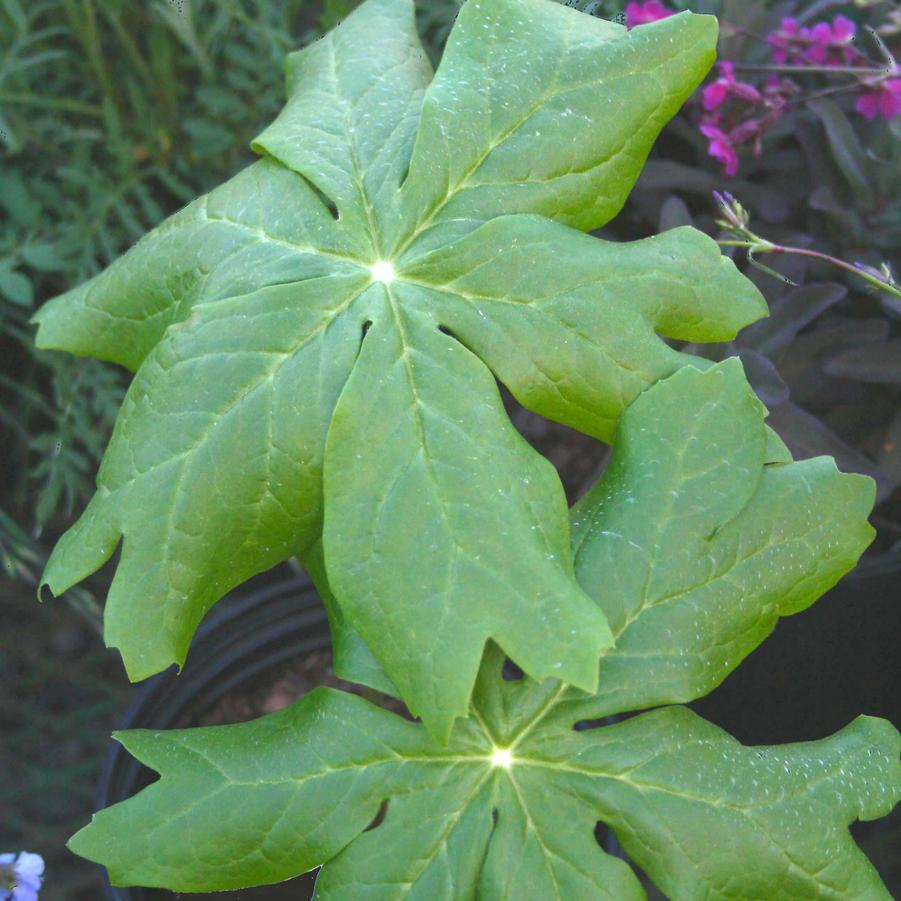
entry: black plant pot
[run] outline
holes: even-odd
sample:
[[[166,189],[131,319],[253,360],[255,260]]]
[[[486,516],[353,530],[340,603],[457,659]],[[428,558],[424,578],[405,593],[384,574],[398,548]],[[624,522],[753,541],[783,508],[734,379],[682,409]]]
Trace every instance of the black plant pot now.
[[[274,582],[254,591],[222,601],[215,614],[200,627],[181,675],[176,675],[174,668],[144,683],[118,723],[118,729],[143,728],[164,730],[184,726],[188,718],[200,718],[230,691],[239,688],[273,667],[329,647],[330,638],[326,614],[318,595],[307,576],[295,576]],[[114,887],[105,882],[105,897],[110,901],[163,901],[176,898],[199,899],[208,897],[224,901],[261,901],[288,898],[298,901],[312,897],[314,874],[307,874],[279,885],[208,894],[179,895],[165,890]],[[106,757],[96,797],[97,810],[127,799],[152,781],[153,775],[114,741]]]

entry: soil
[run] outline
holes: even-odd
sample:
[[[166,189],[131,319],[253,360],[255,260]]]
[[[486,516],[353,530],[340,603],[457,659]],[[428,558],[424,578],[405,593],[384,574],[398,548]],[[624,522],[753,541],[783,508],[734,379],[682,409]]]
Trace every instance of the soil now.
[[[332,669],[332,655],[330,649],[321,649],[286,663],[280,663],[264,671],[224,696],[213,707],[203,708],[202,700],[175,728],[239,723],[280,710],[292,704],[313,689],[320,686],[332,687],[365,697],[369,701],[408,719],[412,718],[403,702],[370,689],[342,680],[335,675]]]

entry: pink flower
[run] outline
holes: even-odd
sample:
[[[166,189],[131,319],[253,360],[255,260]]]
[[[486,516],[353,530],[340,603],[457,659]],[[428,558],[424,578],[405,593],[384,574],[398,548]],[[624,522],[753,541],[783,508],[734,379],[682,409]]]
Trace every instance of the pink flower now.
[[[805,37],[811,43],[803,54],[804,58],[815,65],[823,65],[827,59],[832,40],[832,28],[827,22],[820,22],[815,24]]]
[[[737,173],[738,165],[738,156],[734,146],[729,136],[716,126],[711,124],[700,124],[700,130],[709,142],[708,154],[719,160],[722,164],[726,175],[731,177]]]
[[[657,21],[674,15],[674,11],[669,9],[659,0],[644,0],[644,2],[629,2],[625,8],[625,23],[628,28]]]
[[[730,86],[731,91],[734,95],[747,102],[754,104],[762,102],[763,98],[759,91],[752,85],[745,82],[733,81]]]
[[[737,145],[758,137],[761,131],[761,123],[755,118],[751,118],[741,122],[729,132],[729,140],[733,145]]]
[[[698,124],[702,133],[708,140],[708,153],[720,161],[727,175],[735,176],[738,166],[738,146],[749,145],[754,157],[762,153],[762,137],[782,116],[790,98],[801,90],[791,79],[779,79],[774,76],[768,80],[762,91],[750,84],[735,80],[733,63],[725,61],[719,64],[721,75],[715,82],[705,87],[702,96],[704,111],[699,118]],[[733,103],[726,106],[722,105],[731,95],[747,103]]]
[[[858,98],[855,105],[855,110],[869,120],[873,120],[881,115],[884,119],[889,120],[901,114],[901,78],[892,78],[883,81],[864,90]]]
[[[783,18],[778,29],[767,36],[767,41],[772,49],[772,55],[775,62],[780,65],[790,62],[795,64],[834,65],[852,62],[857,53],[852,44],[856,31],[856,24],[845,16],[837,15],[831,24],[825,21],[817,22],[810,28],[798,28],[797,21],[791,17]]]
[[[840,62],[851,63],[857,52],[852,45],[856,32],[856,24],[851,20],[838,14],[833,21],[832,30],[831,46],[836,54],[840,54],[841,61],[833,56],[826,63],[835,66]]]
[[[729,88],[724,79],[718,79],[713,83],[705,86],[702,92],[702,102],[705,109],[709,111],[714,110],[725,102],[729,95]]]
[[[724,61],[718,64],[722,76],[711,84],[706,86],[702,92],[702,103],[709,112],[723,104],[730,94],[752,103],[761,103],[763,98],[757,89],[752,85],[745,82],[737,81],[734,76],[734,68],[732,62]]]
[[[772,55],[775,62],[781,65],[786,63],[790,46],[797,37],[798,33],[797,22],[793,17],[782,18],[779,29],[767,35],[767,41],[772,48]]]
[[[833,21],[833,43],[850,43],[853,39],[856,33],[856,24],[851,20],[841,15],[837,15]]]

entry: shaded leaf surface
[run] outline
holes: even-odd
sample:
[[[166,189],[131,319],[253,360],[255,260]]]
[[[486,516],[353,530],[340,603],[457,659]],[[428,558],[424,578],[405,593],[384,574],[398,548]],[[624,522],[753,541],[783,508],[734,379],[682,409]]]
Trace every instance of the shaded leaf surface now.
[[[711,688],[764,638],[777,618],[803,609],[852,566],[872,535],[865,519],[873,500],[869,479],[839,474],[829,460],[769,464],[762,408],[734,358],[703,373],[688,367],[645,392],[623,417],[611,464],[603,479],[576,512],[576,573],[606,613],[619,641],[602,659],[599,692],[587,695],[556,680],[503,679],[504,653],[491,644],[481,666],[468,719],[458,722],[446,746],[423,728],[347,694],[319,688],[290,709],[245,724],[166,733],[128,732],[120,739],[137,756],[163,777],[132,799],[102,812],[71,841],[76,852],[107,865],[114,882],[162,885],[181,891],[223,889],[281,880],[322,864],[317,899],[643,899],[644,890],[628,864],[603,852],[593,837],[598,820],[612,827],[634,861],[672,899],[889,899],[879,877],[849,835],[848,823],[886,815],[901,794],[898,733],[888,722],[863,716],[826,740],[775,747],[746,747],[683,707],[664,707],[611,725],[575,730],[585,720],[695,697]],[[385,819],[366,830],[387,800]],[[135,841],[114,841],[126,830]]]
[[[553,472],[519,441],[502,413],[494,373],[535,410],[609,440],[622,408],[643,389],[685,362],[659,336],[722,341],[765,313],[761,298],[708,239],[686,228],[636,245],[597,244],[577,231],[601,225],[619,210],[658,131],[700,81],[713,59],[716,21],[687,13],[632,31],[543,0],[473,0],[464,5],[434,79],[416,34],[411,0],[367,0],[330,34],[287,60],[288,104],[253,146],[266,157],[164,223],[97,278],[48,304],[38,313],[38,344],[117,361],[137,372],[99,475],[96,498],[53,555],[43,579],[56,594],[102,565],[122,539],[122,558],[108,602],[107,640],[121,649],[130,676],[138,679],[184,659],[195,625],[219,596],[254,573],[323,542],[325,571],[344,618],[434,733],[447,736],[454,718],[465,713],[483,645],[494,638],[536,679],[553,674],[588,691],[596,685],[598,655],[612,637],[571,571],[563,492]]]

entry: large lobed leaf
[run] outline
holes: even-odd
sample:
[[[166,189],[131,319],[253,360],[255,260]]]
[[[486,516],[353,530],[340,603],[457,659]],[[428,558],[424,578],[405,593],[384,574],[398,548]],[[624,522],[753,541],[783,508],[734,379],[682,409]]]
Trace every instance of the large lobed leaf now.
[[[216,599],[244,580],[295,554],[308,558],[320,544],[336,608],[429,729],[446,737],[454,718],[465,713],[485,642],[492,638],[534,678],[556,676],[589,691],[596,686],[598,656],[613,640],[601,611],[579,586],[572,571],[564,495],[552,467],[527,448],[504,414],[494,375],[531,409],[609,441],[622,409],[642,390],[686,361],[659,336],[722,342],[765,313],[761,297],[707,237],[687,228],[625,246],[592,239],[578,231],[601,226],[619,210],[658,131],[704,76],[714,56],[716,20],[686,13],[631,31],[544,0],[470,0],[462,9],[434,79],[415,33],[412,0],[367,0],[332,33],[288,59],[288,104],[253,144],[265,158],[172,217],[98,277],[46,305],[38,314],[38,344],[115,361],[137,370],[98,477],[98,493],[47,563],[44,581],[56,595],[122,551],[106,606],[106,636],[136,680],[184,660],[195,627]]]
[[[683,707],[664,707],[614,724],[576,730],[585,720],[699,696],[713,687],[766,636],[777,619],[809,605],[852,566],[873,535],[865,520],[874,496],[870,479],[838,473],[828,460],[770,464],[762,410],[734,358],[703,373],[688,367],[644,393],[622,417],[610,469],[576,512],[576,574],[606,612],[619,641],[602,659],[599,691],[588,695],[553,679],[508,681],[501,675],[505,655],[492,645],[485,656],[468,719],[457,723],[446,747],[421,727],[348,694],[320,688],[286,711],[240,725],[158,733],[137,730],[119,736],[127,748],[163,777],[135,797],[100,813],[70,844],[76,852],[107,865],[114,883],[160,885],[183,891],[224,889],[282,880],[322,864],[315,897],[330,901],[593,898],[627,901],[647,897],[628,864],[603,852],[593,836],[598,820],[613,828],[627,852],[670,899],[887,899],[891,897],[847,830],[850,822],[886,815],[901,795],[898,733],[888,722],[863,716],[826,740],[773,747],[745,747]],[[386,801],[384,818],[367,831]]]

